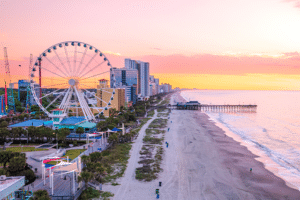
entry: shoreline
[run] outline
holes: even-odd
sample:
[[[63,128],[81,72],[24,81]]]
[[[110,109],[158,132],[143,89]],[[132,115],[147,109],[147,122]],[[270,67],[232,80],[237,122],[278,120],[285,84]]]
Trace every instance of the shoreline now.
[[[161,168],[164,169],[158,175],[157,179],[148,182],[140,181],[135,179],[135,169],[139,166],[138,161],[140,156],[139,152],[142,147],[142,138],[149,123],[146,124],[141,130],[137,140],[134,141],[124,176],[115,181],[121,184],[116,186],[108,185],[103,185],[104,191],[109,191],[116,195],[110,199],[119,200],[149,200],[156,198],[155,190],[159,188],[160,199],[165,200],[196,200],[200,199],[213,200],[217,199],[224,200],[228,199],[241,200],[245,199],[250,200],[261,199],[265,200],[288,199],[299,199],[300,193],[298,190],[288,187],[283,179],[276,176],[271,172],[265,168],[263,163],[256,160],[257,156],[252,153],[244,146],[230,137],[226,136],[225,132],[212,121],[207,114],[195,111],[183,110],[172,110],[170,114],[166,129],[171,128],[165,134],[165,138],[163,143],[168,142],[169,146],[163,145],[164,152],[162,156]],[[173,100],[180,101],[184,101],[179,92],[171,95],[170,103],[173,104]]]
[[[230,174],[235,180],[242,184],[238,185],[244,187],[238,189],[250,192],[253,195],[254,199],[260,199],[263,195],[264,199],[280,199],[284,198],[291,199],[297,199],[300,195],[300,191],[292,185],[287,182],[283,179],[267,169],[263,163],[257,159],[259,156],[253,153],[245,146],[239,141],[234,140],[234,139],[226,134],[226,130],[223,130],[219,125],[223,125],[211,119],[206,113],[198,112],[193,116],[202,120],[198,120],[198,124],[206,129],[207,129],[210,138],[215,145],[220,157],[221,162],[223,166]],[[185,101],[185,99],[178,93],[180,101]],[[250,172],[250,168],[254,169]]]
[[[254,145],[246,143],[239,135],[237,135],[229,130],[226,126],[214,119],[207,114],[206,113],[204,114],[208,115],[209,119],[225,132],[224,134],[225,134],[230,137],[235,141],[239,143],[241,144],[239,145],[245,146],[250,152],[256,156],[254,159],[264,164],[264,168],[269,171],[273,173],[276,176],[284,180],[287,186],[289,187],[300,191],[300,189],[295,185],[291,183],[284,179],[284,177],[281,177],[279,173],[279,169],[276,167],[269,167],[268,164],[271,165],[279,165],[275,162],[263,152],[256,148]],[[266,163],[267,160],[267,165]]]

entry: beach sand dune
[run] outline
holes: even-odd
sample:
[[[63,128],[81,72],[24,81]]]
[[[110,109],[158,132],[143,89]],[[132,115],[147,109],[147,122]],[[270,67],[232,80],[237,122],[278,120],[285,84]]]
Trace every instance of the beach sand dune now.
[[[221,200],[225,199],[242,200],[261,199],[265,200],[270,199],[300,199],[300,192],[287,186],[284,181],[265,169],[263,164],[255,159],[256,156],[249,151],[244,146],[225,135],[224,131],[215,125],[206,114],[198,111],[194,111],[172,110],[168,124],[170,131],[165,133],[165,141],[169,142],[169,147],[164,146],[164,154],[162,164],[163,172],[160,173],[158,179],[150,182],[141,182],[134,179],[134,169],[129,170],[131,174],[125,175],[126,179],[121,180],[121,185],[114,188],[110,187],[103,190],[109,190],[116,194],[115,199],[137,199],[142,200],[155,199],[155,189],[160,189],[160,199],[169,200],[195,200],[202,199]],[[171,105],[176,101],[184,101],[177,93],[171,97]],[[159,181],[162,181],[162,187],[158,185]]]

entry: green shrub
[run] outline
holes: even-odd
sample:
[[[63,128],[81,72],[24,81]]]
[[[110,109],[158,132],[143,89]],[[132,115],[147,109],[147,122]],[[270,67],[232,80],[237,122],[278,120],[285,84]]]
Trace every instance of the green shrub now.
[[[90,187],[88,188],[82,192],[79,198],[79,200],[86,200],[95,198],[99,198],[100,197],[100,193],[99,191],[94,189]]]

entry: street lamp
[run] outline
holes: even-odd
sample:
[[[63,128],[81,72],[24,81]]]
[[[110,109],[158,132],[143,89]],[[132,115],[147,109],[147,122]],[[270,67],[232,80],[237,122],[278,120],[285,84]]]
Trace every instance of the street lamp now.
[[[58,151],[58,146],[57,133],[52,133],[55,134],[56,134],[56,141],[57,143],[56,148]]]

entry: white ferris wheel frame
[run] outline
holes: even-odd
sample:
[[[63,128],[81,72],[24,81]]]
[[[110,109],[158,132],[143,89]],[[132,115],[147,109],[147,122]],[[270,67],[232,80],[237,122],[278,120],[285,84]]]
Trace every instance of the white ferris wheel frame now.
[[[110,68],[109,73],[114,71],[109,61],[105,55],[99,50],[91,45],[83,42],[75,41],[65,41],[53,45],[40,54],[32,68],[30,78],[30,84],[32,95],[36,103],[40,108],[44,112],[50,117],[54,116],[46,110],[63,95],[64,95],[63,99],[60,104],[58,108],[63,110],[63,114],[59,117],[67,117],[69,112],[71,103],[70,101],[73,95],[77,97],[78,102],[80,106],[75,107],[78,115],[78,108],[80,108],[86,120],[91,121],[95,121],[96,117],[103,113],[104,111],[109,109],[115,93],[115,88],[113,88],[112,92],[106,91],[105,88],[101,89],[95,88],[96,90],[100,90],[103,92],[111,93],[111,96],[108,102],[96,96],[96,92],[93,96],[98,100],[106,104],[104,107],[98,107],[94,103],[86,101],[88,91],[91,95],[92,93],[86,89],[79,89],[76,84],[76,81],[80,82],[80,80],[73,79],[74,75],[81,78],[106,62]],[[41,65],[41,69],[43,69],[63,78],[68,79],[68,81],[65,85],[69,84],[69,87],[66,89],[59,89],[55,90],[50,93],[40,97],[37,97],[36,90],[44,87],[34,87],[38,84],[33,81],[35,76],[34,73],[38,71],[39,66],[38,62],[43,59],[41,58],[45,58],[59,71],[64,75],[53,72],[46,68]],[[75,47],[74,58],[75,62],[77,51],[76,53],[77,47],[82,45],[85,49],[80,63],[80,67],[77,69],[70,67],[70,62],[66,48],[71,45]],[[64,90],[53,100],[52,100],[46,108],[40,103],[40,99],[42,99],[60,90]],[[54,52],[64,68],[64,71],[59,68],[45,56],[53,51]],[[91,62],[98,54],[101,58],[103,56],[104,58],[102,62],[83,74],[84,75],[79,75],[87,68]],[[84,69],[80,70],[81,65],[85,55],[88,49],[93,50],[95,54],[86,65]],[[61,60],[56,51],[57,47],[65,49],[66,56],[69,66],[69,71],[68,69]],[[99,74],[98,74],[82,79],[83,80],[97,76],[108,72],[104,72]],[[94,115],[90,108],[97,110],[99,114]],[[113,74],[111,78],[116,79]],[[116,80],[111,80],[114,84]],[[85,95],[83,91],[87,92]],[[90,107],[89,104],[93,105]],[[67,78],[68,74],[70,76]]]

